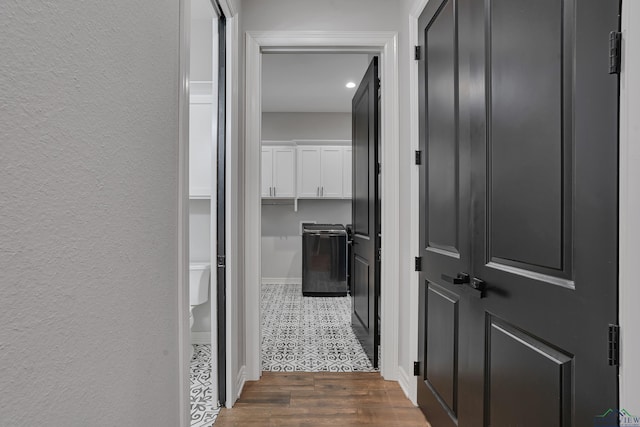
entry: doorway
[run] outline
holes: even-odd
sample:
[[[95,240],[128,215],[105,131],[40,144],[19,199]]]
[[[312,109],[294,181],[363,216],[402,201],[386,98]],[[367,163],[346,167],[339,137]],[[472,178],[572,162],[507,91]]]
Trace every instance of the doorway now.
[[[346,52],[380,54],[382,80],[389,82],[382,87],[382,151],[381,160],[384,170],[382,181],[382,198],[386,201],[382,207],[382,232],[389,236],[382,244],[381,283],[390,283],[382,289],[381,313],[383,329],[381,336],[382,359],[381,372],[386,379],[397,380],[397,365],[398,261],[395,256],[384,257],[385,253],[398,254],[398,207],[397,198],[398,168],[398,138],[397,53],[395,48],[398,36],[394,33],[365,33],[333,34],[329,32],[281,32],[251,33],[247,34],[246,55],[246,100],[245,205],[245,267],[246,299],[245,311],[247,332],[246,337],[246,379],[257,380],[261,376],[260,361],[260,309],[261,255],[260,246],[261,226],[260,149],[262,116],[260,103],[262,74],[260,65],[263,52]]]
[[[369,88],[369,80],[377,81],[377,59],[365,53],[267,53],[262,54],[262,143],[261,147],[262,249],[261,307],[262,311],[262,371],[353,372],[371,371],[377,367],[377,349],[369,338],[377,329],[372,326],[380,319],[369,320],[368,314],[375,315],[375,308],[370,310],[368,301],[364,301],[364,311],[354,309],[362,306],[361,298],[376,303],[375,265],[371,266],[370,283],[363,283],[359,269],[353,274],[350,253],[358,260],[364,259],[359,248],[367,243],[359,233],[350,233],[353,218],[361,218],[366,212],[354,216],[353,209],[369,209],[369,204],[353,204],[353,184],[369,183],[367,158],[364,163],[363,177],[353,179],[363,164],[354,169],[352,142],[353,100],[360,94],[374,93],[370,103],[377,102],[377,88]],[[356,154],[367,153],[376,156],[377,132],[371,132],[371,139],[361,141]],[[375,63],[375,78],[364,79],[371,61]],[[359,240],[350,252],[352,235]],[[369,115],[360,113],[358,117],[368,120]],[[377,211],[370,209],[371,216],[377,218]],[[371,186],[374,193],[378,186]]]

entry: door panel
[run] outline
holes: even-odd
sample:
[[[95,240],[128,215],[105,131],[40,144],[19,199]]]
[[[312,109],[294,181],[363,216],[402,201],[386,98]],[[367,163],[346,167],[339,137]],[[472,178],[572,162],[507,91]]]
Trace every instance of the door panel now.
[[[352,297],[353,301],[353,314],[357,317],[359,322],[366,328],[369,328],[370,323],[369,310],[369,300],[372,293],[370,287],[370,266],[366,260],[356,255],[355,257],[354,270],[353,293]]]
[[[439,350],[431,351],[426,361],[426,374],[427,380],[440,399],[445,403],[451,413],[455,413],[457,396],[457,365],[458,333],[458,305],[459,299],[457,295],[453,294],[434,284],[429,284],[427,299],[427,348]]]
[[[488,338],[488,367],[486,380],[488,387],[491,405],[487,413],[488,425],[502,426],[517,425],[526,419],[530,426],[565,426],[570,418],[571,403],[571,376],[573,361],[571,356],[562,352],[502,321],[489,316],[490,331]]]
[[[273,172],[273,152],[272,148],[263,147],[261,153],[261,197],[273,197],[272,188],[273,184],[272,180]]]
[[[488,58],[489,84],[488,110],[490,143],[489,174],[487,178],[490,185],[490,237],[491,257],[516,262],[525,267],[531,265],[554,270],[563,270],[563,196],[570,200],[572,191],[563,184],[563,167],[571,168],[570,156],[563,159],[564,134],[563,129],[563,25],[562,2],[557,0],[545,0],[534,2],[522,0],[490,0],[489,5],[490,27],[488,33],[490,54]],[[566,71],[570,72],[570,64],[566,64]]]
[[[297,149],[298,157],[298,161],[297,165],[298,171],[298,197],[311,198],[319,197],[320,193],[321,179],[321,170],[320,147],[304,147],[299,146]]]
[[[453,0],[444,1],[440,10],[427,29],[428,34],[425,38],[425,50],[427,63],[434,65],[429,69],[427,80],[427,103],[426,107],[428,124],[427,131],[428,191],[427,217],[428,217],[427,241],[429,247],[451,252],[451,256],[459,255],[458,228],[458,161],[456,67],[456,60],[454,4]]]
[[[433,426],[591,426],[595,416],[618,406],[618,368],[608,364],[608,329],[617,320],[617,130],[618,78],[608,74],[608,32],[617,30],[619,2],[545,0],[533,3],[525,0],[446,0],[427,4],[419,20],[419,34],[424,56],[420,62],[420,143],[428,158],[420,168],[420,238],[425,271],[421,273],[419,354],[421,365],[417,399]],[[457,271],[469,273],[468,283],[452,284]]]
[[[377,166],[378,162],[378,127],[379,123],[378,108],[378,58],[374,57],[352,100],[353,182],[352,220],[353,224],[353,253],[352,257],[354,289],[352,307],[352,328],[374,366],[378,367],[379,324],[376,320],[378,309],[380,291],[377,282],[379,276],[377,270],[379,266],[377,259],[380,237],[376,229],[378,194]]]
[[[295,149],[278,147],[273,149],[273,177],[274,197],[295,197]]]
[[[342,180],[343,166],[343,151],[342,147],[323,147],[321,150],[321,164],[322,172],[321,195],[322,197],[333,198],[341,198],[342,194],[343,178]]]

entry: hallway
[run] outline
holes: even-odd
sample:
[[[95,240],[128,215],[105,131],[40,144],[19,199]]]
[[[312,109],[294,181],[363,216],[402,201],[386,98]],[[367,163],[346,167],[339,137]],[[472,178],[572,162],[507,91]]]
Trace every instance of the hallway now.
[[[260,380],[246,383],[240,398],[232,409],[222,409],[215,423],[215,427],[240,426],[321,426],[325,425],[386,427],[393,426],[429,426],[420,410],[412,405],[396,382],[386,381],[377,373],[286,373],[264,372]]]

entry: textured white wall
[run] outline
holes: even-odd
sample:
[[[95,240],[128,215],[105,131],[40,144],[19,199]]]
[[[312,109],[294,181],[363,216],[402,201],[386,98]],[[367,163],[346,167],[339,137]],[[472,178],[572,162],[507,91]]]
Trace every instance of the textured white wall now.
[[[0,2],[0,311],[0,421],[1,427],[28,426],[178,426],[179,420],[177,276],[178,124],[178,46],[179,2],[166,0],[120,2],[56,0],[8,0]]]
[[[351,127],[351,113],[262,113],[262,140],[269,140],[284,141],[301,139],[320,140],[324,139],[331,140],[351,140],[352,136]]]

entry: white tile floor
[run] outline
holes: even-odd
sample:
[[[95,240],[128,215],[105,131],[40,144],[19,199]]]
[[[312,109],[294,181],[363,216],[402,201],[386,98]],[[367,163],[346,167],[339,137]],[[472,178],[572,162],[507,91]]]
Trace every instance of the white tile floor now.
[[[194,355],[191,361],[190,372],[191,418],[191,427],[211,427],[215,420],[219,412],[219,408],[216,408],[218,402],[213,402],[212,397],[213,390],[212,389],[211,350],[211,345],[194,345]]]
[[[295,371],[314,372],[324,371],[337,372],[368,372],[375,371],[351,328],[351,297],[302,297],[301,285],[262,285],[261,305],[262,309],[262,367],[264,371],[278,371],[291,372]]]

